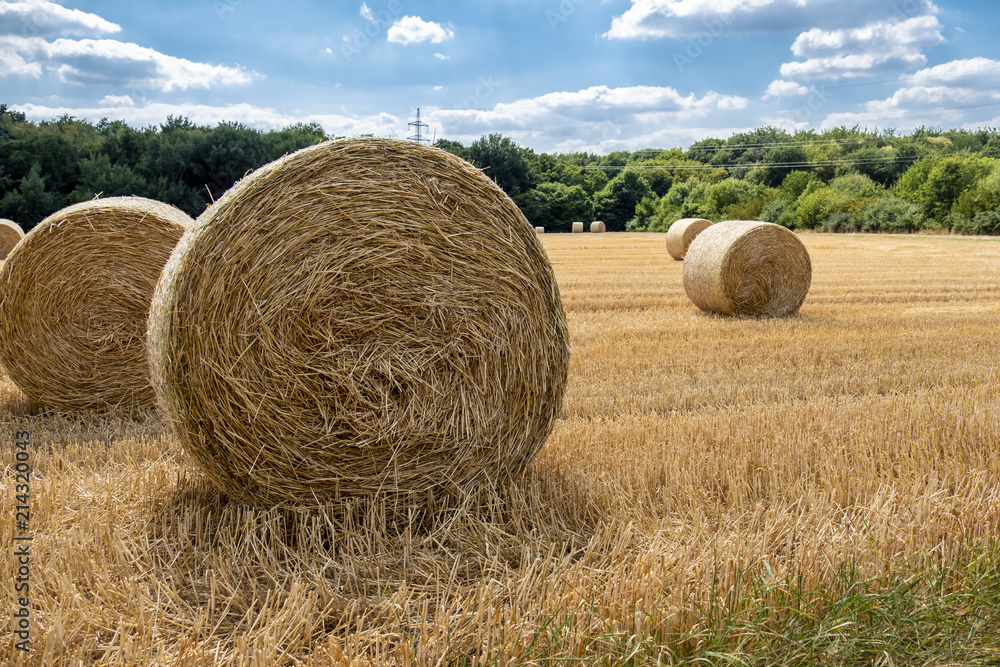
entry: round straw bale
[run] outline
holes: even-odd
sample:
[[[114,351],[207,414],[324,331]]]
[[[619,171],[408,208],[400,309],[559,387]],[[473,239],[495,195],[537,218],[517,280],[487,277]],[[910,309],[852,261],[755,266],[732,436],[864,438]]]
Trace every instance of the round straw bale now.
[[[584,233],[584,222],[573,222],[572,227],[572,233]]]
[[[542,226],[535,226],[534,230],[536,234],[544,234],[546,229]]]
[[[325,142],[284,157],[247,176],[209,208],[177,246],[160,279],[149,317],[150,367],[159,403],[180,442],[221,490],[244,502],[264,506],[284,502],[313,506],[347,497],[377,497],[405,507],[462,497],[485,484],[502,484],[525,469],[551,432],[565,389],[569,356],[568,329],[555,278],[543,248],[526,219],[497,185],[468,163],[441,150],[406,141],[368,138]]]
[[[25,235],[21,227],[12,221],[7,219],[0,218],[0,259],[6,258],[10,252]]]
[[[172,206],[139,197],[120,197],[88,201],[61,209],[35,226],[12,252],[0,270],[0,358],[14,384],[26,395],[43,406],[67,411],[111,408],[119,405],[152,406],[155,400],[147,369],[146,324],[152,295],[160,273],[178,240],[194,220]]]
[[[666,238],[666,247],[671,257],[676,260],[683,260],[690,245],[699,234],[712,225],[711,221],[699,218],[684,218],[674,222],[668,230]]]
[[[795,234],[783,226],[764,222],[728,221],[712,225],[696,237],[688,249],[683,270],[684,289],[694,304],[703,310],[731,315],[784,316],[796,313],[805,299],[811,283],[811,261],[806,248]]]
[[[606,229],[605,223],[601,221],[596,221],[591,223],[590,230],[593,233],[605,233]]]

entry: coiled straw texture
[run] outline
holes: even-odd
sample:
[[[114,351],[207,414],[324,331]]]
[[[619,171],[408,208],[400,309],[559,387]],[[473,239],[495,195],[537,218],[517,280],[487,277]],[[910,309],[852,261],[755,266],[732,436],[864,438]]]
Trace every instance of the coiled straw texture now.
[[[712,225],[711,221],[698,218],[684,218],[674,222],[668,230],[666,238],[666,247],[671,257],[676,260],[683,260],[691,244],[699,234]]]
[[[727,221],[710,226],[696,238],[688,249],[683,271],[684,288],[692,302],[702,310],[729,315],[772,316],[787,316],[798,312],[809,290],[812,270],[809,253],[796,235],[785,227],[765,222]]]
[[[180,237],[193,220],[176,208],[144,198],[124,197],[88,201],[61,209],[35,226],[7,258],[0,273],[0,358],[12,381],[31,399],[48,408],[69,411],[112,408],[121,405],[149,408],[155,404],[146,361],[146,323],[153,292],[161,271]]]
[[[569,359],[568,328],[555,279],[541,243],[516,206],[491,180],[467,163],[441,150],[387,138],[330,141],[287,156],[246,177],[203,214],[175,250],[159,283],[150,316],[150,363],[159,401],[181,443],[215,483],[233,498],[260,506],[286,502],[309,506],[374,496],[401,507],[426,506],[452,498],[465,498],[482,484],[502,484],[525,469],[549,435],[564,394]]]
[[[7,219],[0,218],[0,259],[5,259],[17,244],[25,235],[21,227],[12,221]]]

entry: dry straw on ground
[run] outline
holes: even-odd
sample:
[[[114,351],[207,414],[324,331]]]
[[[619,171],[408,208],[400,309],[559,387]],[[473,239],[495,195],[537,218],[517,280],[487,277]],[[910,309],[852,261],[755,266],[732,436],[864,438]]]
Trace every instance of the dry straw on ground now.
[[[160,280],[150,316],[150,362],[158,399],[180,442],[218,486],[236,499],[264,506],[287,501],[306,506],[377,495],[396,508],[427,507],[462,498],[482,484],[502,484],[525,470],[551,430],[564,393],[569,359],[568,331],[557,285],[542,245],[516,206],[494,183],[469,164],[441,150],[395,139],[329,141],[285,157],[248,176],[211,207],[178,245]]]
[[[191,218],[172,206],[136,196],[94,200],[66,207],[37,224],[9,256],[0,272],[0,358],[13,382],[31,399],[46,407],[64,410],[104,409],[120,405],[151,406],[154,399],[146,363],[145,335],[148,311],[153,291],[162,269]]]
[[[349,665],[528,665],[859,664],[866,663],[984,665],[1000,657],[1000,628],[995,571],[1000,520],[1000,422],[997,418],[1000,284],[982,277],[1000,275],[1000,238],[815,234],[801,235],[815,262],[808,318],[695,317],[681,285],[682,264],[665,263],[662,234],[604,234],[597,281],[593,238],[554,233],[541,237],[555,270],[575,343],[564,411],[526,476],[504,489],[495,509],[451,515],[430,525],[387,519],[359,502],[348,516],[289,508],[254,509],[226,500],[156,420],[136,422],[129,415],[25,416],[19,392],[0,373],[0,434],[13,467],[15,432],[31,431],[31,654],[18,651],[7,625],[0,646],[0,665],[291,667]],[[23,489],[13,470],[0,477],[0,498],[11,518],[0,523],[0,609],[10,618],[18,608],[15,506]],[[953,572],[956,582],[929,596],[914,577]],[[767,646],[785,648],[777,660]],[[962,351],[941,341],[962,340]]]
[[[666,238],[666,247],[671,257],[676,260],[683,260],[690,245],[699,234],[712,225],[711,221],[699,218],[686,218],[675,221],[669,228]]]
[[[769,316],[779,317],[794,314],[799,310],[809,290],[812,272],[808,251],[796,235],[785,227],[765,222],[727,221],[711,226],[697,236],[688,249],[683,272],[683,285],[691,301],[702,310],[732,315]]]
[[[583,233],[584,229],[584,222],[573,222],[572,227],[572,233]]]
[[[0,218],[0,259],[4,259],[25,235],[21,227],[12,221],[7,219]]]
[[[606,229],[605,223],[601,221],[596,221],[591,223],[590,230],[593,233],[605,233]]]

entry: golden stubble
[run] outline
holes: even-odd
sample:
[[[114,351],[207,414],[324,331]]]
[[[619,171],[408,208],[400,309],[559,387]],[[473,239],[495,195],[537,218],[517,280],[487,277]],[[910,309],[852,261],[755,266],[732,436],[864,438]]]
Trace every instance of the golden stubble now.
[[[219,664],[223,665],[529,663],[538,656],[578,658],[696,629],[706,605],[725,605],[741,572],[800,577],[805,586],[823,586],[846,560],[872,575],[945,562],[964,548],[987,545],[1000,531],[1000,428],[997,417],[1000,392],[1000,241],[924,236],[801,236],[813,261],[812,287],[797,317],[745,320],[702,313],[684,295],[681,263],[669,259],[662,234],[548,235],[541,237],[556,273],[568,318],[573,348],[565,403],[555,428],[526,477],[499,496],[482,497],[435,517],[401,518],[376,502],[357,502],[344,512],[249,508],[224,498],[197,470],[155,415],[43,415],[8,382],[0,385],[4,451],[12,453],[15,430],[28,430],[35,445],[31,499],[33,647],[28,661],[8,643],[0,646],[0,661],[12,664]],[[0,551],[0,606],[12,610],[14,559],[10,547]],[[0,526],[0,542],[10,545],[15,531],[13,475],[9,467],[1,483],[9,519]]]

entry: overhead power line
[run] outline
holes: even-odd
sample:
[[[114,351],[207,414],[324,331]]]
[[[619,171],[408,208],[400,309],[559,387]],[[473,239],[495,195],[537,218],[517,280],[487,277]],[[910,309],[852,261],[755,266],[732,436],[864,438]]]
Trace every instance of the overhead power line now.
[[[749,149],[783,147],[819,147],[828,146],[832,147],[837,145],[863,143],[871,141],[871,137],[854,139],[836,140],[827,142],[805,141],[800,141],[753,143],[744,144],[740,143],[730,145],[726,144],[726,140],[719,140],[724,142],[718,145],[702,146],[693,146],[688,149],[688,152],[711,152],[723,150]]]
[[[821,160],[813,162],[807,161],[767,163],[736,163],[692,165],[673,165],[669,164],[655,165],[593,165],[580,167],[583,170],[621,170],[625,169],[648,170],[662,169],[672,171],[690,171],[741,168],[770,167],[786,167],[790,168],[805,167],[851,165],[894,164],[910,163],[919,160],[921,156],[897,156],[889,160],[875,159],[858,160],[842,159]]]

